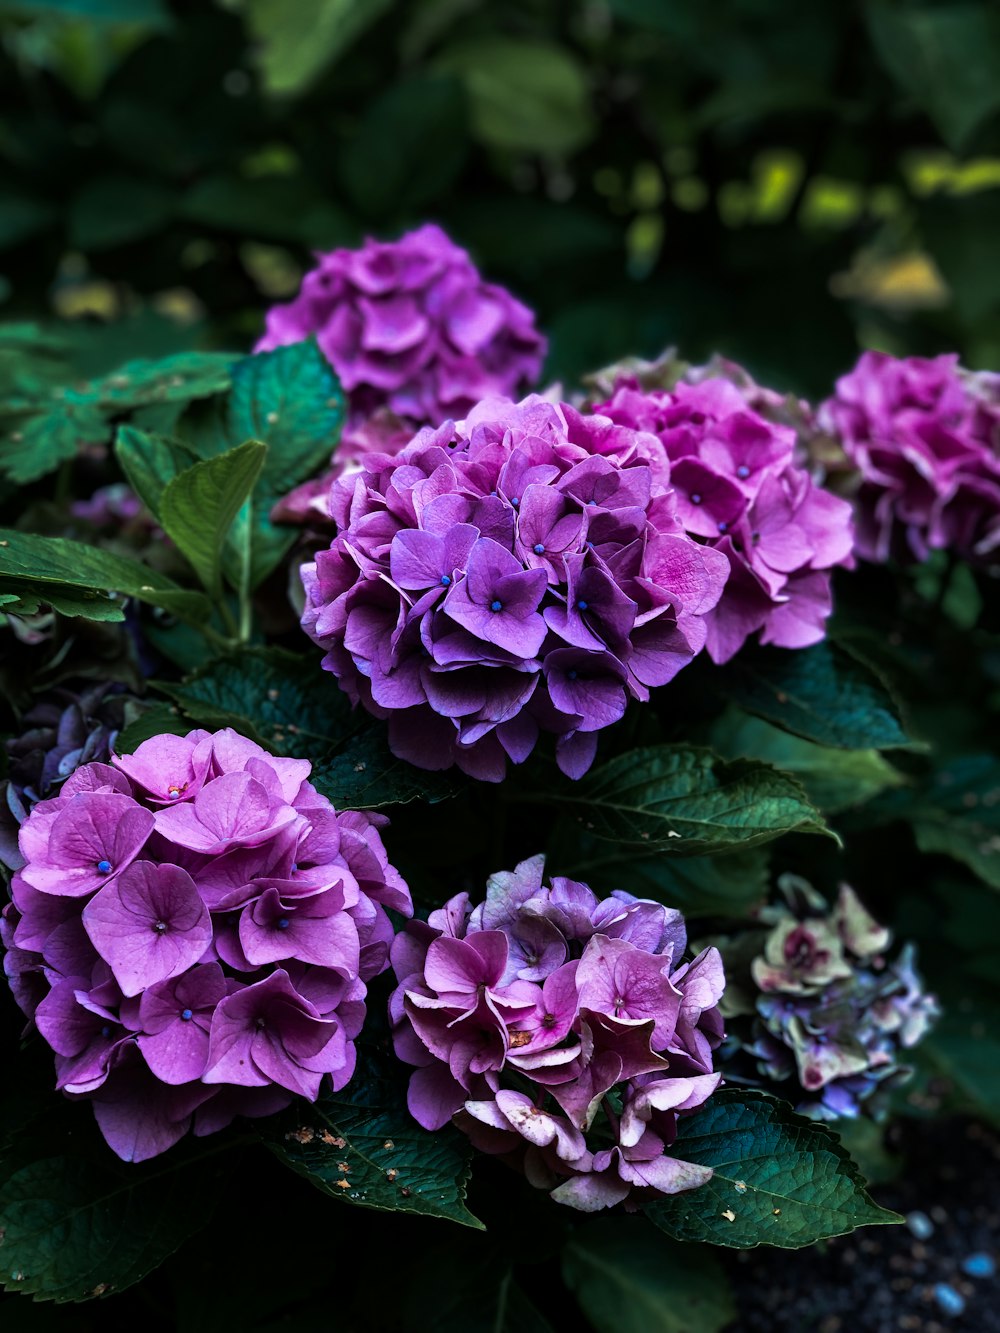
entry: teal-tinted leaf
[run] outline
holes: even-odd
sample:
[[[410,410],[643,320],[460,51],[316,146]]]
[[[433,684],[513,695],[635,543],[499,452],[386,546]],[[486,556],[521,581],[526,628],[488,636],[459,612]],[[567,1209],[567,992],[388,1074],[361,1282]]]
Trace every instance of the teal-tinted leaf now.
[[[828,815],[859,805],[888,789],[902,785],[906,779],[875,749],[849,750],[817,745],[774,727],[757,718],[748,718],[735,710],[728,710],[712,728],[712,740],[715,748],[727,758],[751,758],[765,761],[797,777],[814,805]]]
[[[874,672],[838,645],[826,640],[809,648],[795,651],[760,647],[739,653],[722,675],[724,692],[740,707],[789,732],[820,745],[848,749],[885,749],[912,745],[904,731],[893,698]]]
[[[145,741],[155,736],[166,734],[186,735],[191,729],[189,723],[181,718],[177,710],[162,704],[155,704],[145,709],[119,733],[115,743],[115,752],[120,755],[131,754]]]
[[[183,215],[202,225],[234,233],[242,238],[290,241],[327,248],[358,242],[357,228],[348,215],[331,201],[318,186],[302,175],[248,178],[232,173],[206,177],[196,182],[183,197],[179,206]]]
[[[101,415],[93,408],[84,406],[72,410],[60,409],[22,418],[16,418],[0,442],[0,470],[17,485],[26,485],[54,471],[62,462],[74,459],[80,448],[88,444],[102,442],[107,438],[108,428]]]
[[[161,436],[126,425],[119,428],[116,438],[115,454],[132,488],[154,516],[158,516],[161,497],[168,484],[195,461],[192,455],[180,445]]]
[[[389,8],[390,0],[366,0],[362,5],[353,0],[299,0],[291,7],[283,0],[247,0],[247,22],[258,47],[260,67],[267,90],[278,95],[300,92],[316,78],[327,65],[344,53],[357,37]]]
[[[329,1196],[363,1207],[443,1218],[479,1229],[483,1226],[469,1211],[464,1203],[472,1152],[467,1140],[450,1126],[433,1134],[423,1129],[410,1117],[405,1101],[405,1074],[399,1064],[371,1047],[359,1049],[358,1071],[342,1092],[322,1094],[314,1105],[299,1103],[284,1114],[261,1123],[261,1139],[282,1160]]]
[[[201,593],[184,589],[164,575],[131,559],[81,543],[0,529],[0,576],[34,590],[36,584],[64,585],[76,589],[115,591],[164,608],[184,617],[198,620],[209,616],[209,605]]]
[[[874,47],[889,73],[927,114],[949,146],[959,152],[986,120],[1000,111],[1000,13],[990,3],[950,3],[946,5],[894,5],[882,0],[868,0],[865,8]]]
[[[943,1012],[930,1032],[907,1058],[923,1074],[935,1079],[949,1109],[981,1118],[1000,1126],[1000,1001],[994,986],[979,982],[971,994],[942,993]]]
[[[419,769],[392,754],[388,746],[383,722],[367,721],[361,729],[344,743],[332,758],[315,764],[311,780],[320,792],[328,797],[337,808],[375,809],[416,800],[435,803],[455,795],[467,780],[455,769],[438,772]]]
[[[125,618],[124,608],[120,600],[101,591],[90,589],[69,589],[64,586],[38,582],[18,584],[0,577],[0,599],[8,613],[24,616],[35,615],[43,604],[65,616],[105,622],[122,622]]]
[[[718,853],[763,843],[788,832],[829,833],[818,811],[810,805],[795,779],[766,765],[744,760],[725,762],[709,750],[681,745],[658,745],[627,752],[598,767],[577,783],[530,795],[532,799],[553,800],[573,811],[585,830],[626,847],[686,856]]]
[[[46,228],[56,220],[56,210],[45,200],[17,188],[11,183],[5,182],[4,192],[0,199],[0,250],[12,246]]]
[[[438,67],[461,78],[468,96],[473,133],[488,146],[521,151],[561,153],[572,152],[590,140],[595,124],[584,70],[566,48],[549,43],[490,35],[453,44],[438,58]]]
[[[697,1112],[680,1119],[678,1138],[670,1152],[679,1159],[713,1167],[713,1179],[704,1186],[657,1201],[646,1208],[647,1217],[675,1239],[744,1248],[767,1244],[783,1248],[799,1248],[865,1225],[895,1223],[903,1219],[873,1203],[855,1166],[831,1129],[796,1114],[787,1104],[761,1093],[722,1090]]]
[[[166,486],[160,498],[158,516],[165,530],[191,564],[203,584],[217,600],[222,589],[221,563],[222,551],[237,513],[251,495],[263,468],[267,451],[265,444],[250,440],[216,458],[201,461],[173,478]],[[251,554],[249,525],[243,525],[245,545],[238,553],[238,570],[249,570]],[[235,587],[242,588],[244,580],[239,577],[233,579]]]
[[[112,373],[83,386],[66,392],[67,400],[73,402],[96,403],[103,408],[117,411],[168,402],[183,402],[211,396],[228,388],[231,382],[231,370],[241,360],[236,354],[219,352],[180,352],[157,359],[140,359],[128,362]]]
[[[162,228],[171,215],[174,197],[169,187],[157,181],[122,175],[100,176],[88,182],[70,204],[68,218],[70,240],[73,247],[88,252],[99,251],[134,242]]]
[[[26,15],[52,13],[99,21],[150,24],[168,26],[171,18],[162,0],[9,0],[3,7]]]
[[[709,1250],[672,1243],[640,1217],[618,1216],[588,1221],[576,1229],[562,1251],[562,1277],[597,1333],[712,1333],[718,1333],[737,1317],[725,1270]]]

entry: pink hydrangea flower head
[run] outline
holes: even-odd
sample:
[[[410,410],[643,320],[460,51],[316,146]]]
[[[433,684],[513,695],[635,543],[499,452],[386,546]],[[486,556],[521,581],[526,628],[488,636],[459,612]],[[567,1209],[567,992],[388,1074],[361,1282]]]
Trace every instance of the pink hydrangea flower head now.
[[[341,249],[317,256],[317,265],[306,274],[297,298],[268,312],[265,333],[254,350],[263,351],[316,335],[319,346],[337,373],[349,397],[349,419],[335,459],[337,473],[372,450],[395,451],[408,442],[417,428],[464,416],[482,397],[516,395],[538,381],[546,343],[537,331],[533,313],[504,288],[484,281],[468,254],[435,225],[429,223],[391,242],[368,240],[357,250]],[[314,521],[318,516],[307,484],[282,503],[278,515],[288,521]]]
[[[167,1149],[190,1129],[198,1136],[223,1128],[236,1114],[267,1115],[301,1095],[314,1101],[327,1074],[339,1089],[353,1072],[368,980],[386,968],[392,930],[385,908],[411,914],[409,890],[388,862],[375,820],[356,812],[339,812],[310,784],[308,761],[275,757],[230,730],[151,738],[130,755],[78,767],[54,798],[37,803],[19,830],[23,867],[15,874],[0,924],[5,970],[19,1005],[54,1052],[58,1089],[91,1100],[106,1141],[125,1160],[142,1160]]]
[[[948,549],[971,561],[990,562],[1000,541],[1000,375],[964,371],[955,355],[900,359],[881,352],[865,352],[851,372],[837,381],[835,394],[820,407],[821,426],[840,440],[848,457],[861,474],[857,499],[857,552],[865,559],[882,562],[892,557],[923,560],[935,549]]]
[[[719,599],[729,567],[724,555],[691,539],[683,530],[673,492],[658,483],[649,458],[663,451],[656,438],[533,396],[520,402],[485,400],[464,421],[422,431],[397,457],[371,456],[358,474],[337,480],[329,495],[329,511],[339,531],[332,544],[301,570],[307,598],[302,626],[326,652],[324,663],[352,699],[388,721],[392,751],[425,769],[457,765],[475,777],[499,781],[507,761],[522,762],[542,731],[556,735],[559,767],[578,778],[593,762],[599,731],[622,717],[629,698],[648,699],[650,689],[666,683],[704,646],[707,614]]]
[[[712,1170],[671,1157],[678,1116],[703,1104],[721,1082],[712,1057],[724,1036],[719,1004],[725,982],[719,952],[712,947],[685,963],[686,934],[681,913],[619,891],[602,901],[584,884],[556,877],[544,885],[544,860],[540,855],[488,880],[486,900],[472,909],[466,894],[453,898],[424,922],[411,923],[393,941],[391,960],[398,983],[389,1003],[398,1057],[415,1067],[407,1092],[410,1114],[428,1130],[452,1121],[483,1151],[501,1155],[560,1203],[590,1212],[627,1200],[629,1206],[706,1183]]]
[[[620,381],[610,399],[594,409],[617,424],[654,435],[660,451],[651,464],[661,485],[672,487],[678,514],[688,535],[725,558],[729,571],[725,592],[706,617],[708,651],[715,662],[727,662],[750,636],[758,635],[761,642],[788,648],[802,648],[822,639],[831,607],[831,568],[852,563],[853,536],[850,504],[819,487],[796,458],[797,430],[756,412],[748,403],[748,390],[727,378],[706,376],[693,382],[679,381],[672,390],[643,390],[635,381]],[[753,398],[763,407],[758,385]]]

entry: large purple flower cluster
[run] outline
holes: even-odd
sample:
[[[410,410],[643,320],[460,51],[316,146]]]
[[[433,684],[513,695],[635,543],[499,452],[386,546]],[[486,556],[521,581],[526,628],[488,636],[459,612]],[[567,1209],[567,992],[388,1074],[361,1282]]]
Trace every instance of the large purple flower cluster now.
[[[392,929],[384,907],[410,914],[407,886],[388,862],[372,816],[335,810],[308,781],[309,761],[274,757],[230,730],[153,737],[130,755],[80,767],[54,799],[37,804],[19,832],[25,865],[14,877],[2,924],[6,971],[17,1001],[55,1053],[57,1087],[69,1096],[89,1098],[108,1144],[125,1160],[143,1160],[167,1149],[191,1127],[197,1136],[221,1129],[237,1114],[266,1115],[290,1103],[293,1094],[315,1100],[325,1074],[340,1088],[352,1075],[368,980],[386,968]]]
[[[853,539],[850,504],[817,486],[807,470],[796,461],[797,435],[793,428],[762,416],[747,403],[752,394],[723,377],[705,377],[694,383],[678,382],[672,390],[643,390],[633,381],[620,382],[612,397],[594,409],[620,425],[653,434],[660,443],[654,466],[662,483],[672,485],[679,515],[688,533],[725,557],[729,573],[724,594],[708,617],[707,649],[715,662],[727,662],[750,636],[759,632],[761,642],[789,648],[802,648],[822,639],[831,606],[831,568],[851,564]]]
[[[718,1003],[725,986],[721,958],[712,947],[685,964],[686,934],[681,913],[619,891],[602,901],[584,884],[557,877],[543,887],[544,858],[536,857],[489,879],[486,902],[472,909],[466,893],[453,898],[424,922],[410,922],[392,943],[392,965],[399,983],[390,1003],[396,1053],[416,1067],[409,1084],[408,1108],[422,1126],[435,1130],[451,1120],[483,1151],[503,1155],[537,1187],[549,1189],[556,1201],[586,1211],[690,1189],[710,1179],[712,1170],[672,1157],[678,1115],[701,1106],[720,1084],[712,1053],[724,1037]]]
[[[445,768],[454,762],[473,776],[499,781],[508,759],[521,763],[532,750],[540,730],[557,734],[557,759],[564,772],[578,778],[594,760],[597,732],[622,717],[629,697],[648,699],[650,689],[668,682],[705,643],[705,615],[718,600],[728,568],[724,555],[691,541],[677,516],[673,494],[658,482],[646,456],[660,447],[656,439],[532,395],[517,405],[499,398],[479,404],[464,422],[425,430],[396,458],[371,457],[358,474],[335,482],[328,503],[339,534],[302,572],[307,597],[302,626],[327,652],[324,663],[352,699],[388,721],[392,751],[422,768]]]
[[[434,224],[427,224],[390,243],[368,239],[358,250],[340,249],[318,256],[317,266],[305,275],[299,294],[291,303],[275,306],[267,314],[266,331],[254,350],[265,351],[314,335],[349,395],[350,415],[337,456],[338,464],[376,448],[401,447],[418,427],[462,416],[483,397],[515,395],[537,382],[546,344],[536,329],[533,313],[504,288],[484,281],[467,253]]]
[[[947,548],[972,561],[990,560],[1000,542],[1000,375],[964,371],[955,355],[899,359],[880,352],[865,352],[854,369],[837,381],[835,394],[819,408],[820,425],[841,440],[848,458],[860,470],[861,482],[857,498],[858,531],[857,550],[864,559],[883,562],[891,556],[923,560],[935,549]]]

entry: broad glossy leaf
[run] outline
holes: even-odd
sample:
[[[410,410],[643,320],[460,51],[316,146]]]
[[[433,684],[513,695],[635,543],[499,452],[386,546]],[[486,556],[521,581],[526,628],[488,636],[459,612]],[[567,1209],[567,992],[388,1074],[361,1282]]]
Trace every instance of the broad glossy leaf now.
[[[589,1221],[575,1230],[562,1251],[562,1277],[597,1333],[700,1333],[718,1333],[737,1317],[725,1270],[708,1249],[681,1245],[667,1239],[644,1219],[627,1216],[611,1216]]]
[[[795,651],[770,648],[752,648],[739,654],[722,674],[723,691],[740,707],[782,729],[822,746],[855,750],[909,747],[912,743],[905,733],[893,697],[872,670],[839,646],[826,639],[813,647]]]
[[[300,92],[316,78],[328,64],[344,53],[355,39],[390,7],[390,0],[366,0],[362,5],[353,0],[299,0],[291,7],[283,0],[248,0],[246,7],[249,28],[259,46],[259,60],[266,88],[274,94],[288,94]]]
[[[315,1104],[300,1102],[288,1111],[261,1124],[261,1138],[280,1159],[330,1196],[363,1207],[443,1218],[482,1230],[482,1225],[469,1211],[464,1202],[472,1151],[466,1139],[450,1126],[433,1134],[421,1128],[408,1113],[405,1100],[404,1071],[391,1060],[370,1048],[359,1050],[358,1071],[341,1093],[323,1093]]]
[[[573,812],[586,831],[625,847],[664,851],[676,855],[715,854],[762,843],[789,832],[829,833],[818,811],[808,801],[794,778],[764,764],[743,760],[726,762],[709,750],[681,745],[660,745],[630,751],[607,762],[572,785],[532,794],[531,799],[554,800]]]
[[[455,795],[467,781],[456,769],[441,772],[419,769],[392,754],[388,746],[383,722],[367,721],[360,730],[349,738],[332,758],[315,763],[311,781],[337,808],[375,809],[416,800],[435,803]]]
[[[165,486],[159,501],[158,516],[165,530],[191,564],[203,584],[216,599],[222,594],[222,552],[238,512],[250,499],[265,462],[268,446],[250,439],[243,444],[218,457],[198,462],[175,477]],[[248,525],[242,525],[242,535],[245,545],[238,553],[238,568],[233,580],[237,590],[243,585],[242,571],[248,571],[252,560],[251,533]]]
[[[873,1203],[854,1164],[831,1129],[796,1114],[789,1105],[762,1093],[724,1089],[698,1111],[680,1119],[678,1137],[671,1151],[677,1158],[712,1167],[715,1175],[706,1185],[649,1204],[646,1216],[675,1239],[743,1248],[764,1244],[795,1249],[868,1225],[896,1223],[903,1219]]]
[[[0,442],[0,470],[17,485],[26,485],[54,471],[61,463],[73,459],[84,445],[104,442],[108,434],[108,427],[100,413],[93,407],[83,406],[72,410],[61,408],[32,415],[14,418]]]
[[[146,739],[166,733],[184,735],[192,729],[189,723],[182,718],[177,710],[162,704],[154,704],[143,711],[119,733],[114,746],[115,752],[120,755],[132,754]]]
[[[196,461],[192,455],[180,445],[161,436],[127,425],[119,428],[116,438],[115,454],[130,484],[153,515],[158,515],[161,496],[169,483],[180,473]]]
[[[155,180],[121,174],[100,175],[87,181],[69,205],[68,222],[71,245],[85,252],[100,251],[136,241],[161,229],[170,218],[175,195],[167,185]]]

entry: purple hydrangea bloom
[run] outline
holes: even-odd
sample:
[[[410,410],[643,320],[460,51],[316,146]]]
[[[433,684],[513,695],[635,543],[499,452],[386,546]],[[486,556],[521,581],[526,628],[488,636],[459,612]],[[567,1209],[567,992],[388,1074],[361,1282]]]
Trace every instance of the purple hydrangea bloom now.
[[[725,556],[730,572],[723,596],[707,617],[707,649],[715,662],[727,662],[750,636],[759,633],[760,642],[798,649],[822,640],[831,606],[831,568],[852,563],[853,536],[850,504],[817,486],[807,470],[796,461],[796,430],[762,415],[748,404],[747,393],[728,379],[705,377],[693,383],[678,382],[672,390],[643,391],[635,381],[620,381],[611,398],[594,409],[618,424],[654,435],[658,449],[649,458],[660,484],[673,486],[678,513],[689,535]]]
[[[820,407],[819,424],[842,442],[845,453],[861,474],[857,498],[857,552],[865,559],[882,562],[893,556],[924,561],[934,549],[949,549],[970,560],[991,560],[1000,541],[1000,375],[970,373],[959,366],[957,355],[899,359],[880,352],[865,352],[853,370],[837,381],[835,394]]]
[[[760,952],[752,960],[746,990],[753,1008],[739,1017],[733,1012],[732,1043],[755,1060],[758,1076],[765,1078],[778,1094],[797,1100],[799,1111],[814,1118],[857,1117],[879,1091],[905,1079],[911,1072],[901,1062],[902,1051],[917,1044],[939,1013],[936,999],[925,991],[916,972],[913,946],[907,945],[893,961],[886,958],[891,933],[872,918],[849,886],[842,885],[834,907],[797,876],[784,876],[778,881],[785,901],[761,913],[771,927],[759,940]]]
[[[0,921],[5,970],[18,1004],[56,1054],[57,1087],[70,1096],[90,1099],[107,1142],[125,1160],[141,1160],[170,1148],[190,1127],[197,1136],[223,1128],[236,1114],[267,1115],[300,1095],[315,1100],[326,1074],[338,1089],[352,1076],[368,981],[386,968],[392,929],[385,908],[411,914],[408,888],[388,861],[378,831],[383,818],[336,810],[309,782],[309,761],[275,757],[231,730],[152,738],[129,755],[77,768],[54,798],[37,803],[20,829],[21,867]]]
[[[659,483],[648,458],[663,450],[657,439],[533,395],[519,404],[495,398],[479,404],[464,422],[424,430],[397,457],[371,456],[358,474],[335,482],[328,503],[339,534],[302,572],[307,600],[302,625],[327,654],[323,661],[352,699],[388,721],[392,751],[424,769],[458,765],[473,776],[498,782],[508,760],[522,762],[542,731],[556,734],[559,766],[571,777],[583,775],[594,759],[598,731],[622,717],[629,697],[646,701],[652,688],[665,684],[705,645],[707,614],[718,601],[729,566],[724,554],[693,541],[684,531],[673,491]]]
[[[696,1187],[711,1178],[711,1169],[678,1160],[667,1152],[676,1137],[677,1116],[700,1106],[721,1083],[712,1055],[724,1037],[718,1004],[725,984],[719,951],[711,947],[685,963],[686,933],[680,912],[620,891],[601,902],[586,885],[558,877],[543,886],[544,858],[539,855],[489,880],[486,901],[472,909],[467,893],[453,898],[425,922],[412,922],[394,939],[390,958],[399,984],[389,1003],[398,1057],[417,1067],[409,1083],[408,1106],[416,1121],[432,1131],[452,1120],[483,1151],[501,1155],[557,1201],[586,1212],[626,1201],[631,1208],[646,1199]]]
[[[435,225],[427,224],[390,243],[368,239],[358,250],[340,249],[317,256],[317,266],[306,274],[296,300],[268,311],[265,333],[255,350],[264,351],[314,335],[348,393],[350,413],[336,457],[337,472],[373,450],[393,453],[409,441],[417,428],[465,415],[482,397],[516,395],[538,381],[546,343],[536,329],[533,313],[501,286],[484,282],[468,254]],[[277,513],[286,521],[325,518],[308,483],[283,502]]]

